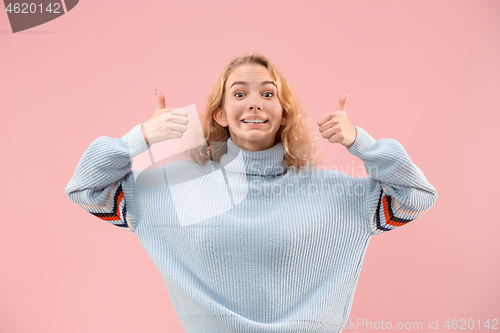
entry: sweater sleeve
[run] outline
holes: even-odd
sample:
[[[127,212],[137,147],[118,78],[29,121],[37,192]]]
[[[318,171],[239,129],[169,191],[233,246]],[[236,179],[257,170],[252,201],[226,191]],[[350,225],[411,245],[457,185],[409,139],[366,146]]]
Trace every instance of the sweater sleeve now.
[[[353,145],[346,149],[352,154],[360,158],[363,162],[368,175],[366,179],[368,183],[366,197],[366,209],[371,226],[371,234],[377,234],[392,230],[410,222],[431,208],[437,199],[437,191],[428,181],[420,169],[414,164],[401,144],[393,139],[384,139],[376,140],[360,127],[356,127],[357,131],[357,137]]]
[[[151,145],[147,144],[142,136],[141,129],[142,123],[137,125],[119,139],[103,136],[96,139],[87,149],[81,158],[71,179],[65,188],[65,193],[68,198],[77,205],[93,215],[114,225],[133,232],[136,222],[134,202],[135,177],[131,170],[133,158],[149,149]]]

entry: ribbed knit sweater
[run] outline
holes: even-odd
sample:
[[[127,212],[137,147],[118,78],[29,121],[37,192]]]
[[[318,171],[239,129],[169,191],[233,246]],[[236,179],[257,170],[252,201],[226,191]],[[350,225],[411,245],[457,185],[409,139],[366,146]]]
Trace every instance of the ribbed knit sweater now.
[[[340,332],[348,319],[356,286],[370,237],[403,226],[428,210],[437,199],[437,192],[410,158],[400,143],[393,139],[374,140],[363,128],[357,127],[357,139],[347,151],[363,160],[368,177],[357,178],[332,169],[300,169],[286,166],[282,142],[264,151],[247,151],[228,140],[226,153],[219,162],[209,161],[203,166],[191,160],[184,160],[143,171],[131,170],[133,158],[151,148],[143,139],[139,123],[120,139],[103,136],[95,140],[83,154],[65,191],[70,200],[95,216],[134,233],[162,275],[180,322],[187,333],[267,332]]]

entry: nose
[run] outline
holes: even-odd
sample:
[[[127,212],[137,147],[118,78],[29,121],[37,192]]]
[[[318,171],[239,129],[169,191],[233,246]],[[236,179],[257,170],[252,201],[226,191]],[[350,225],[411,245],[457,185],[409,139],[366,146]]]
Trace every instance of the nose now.
[[[253,100],[249,105],[249,109],[251,110],[255,110],[262,111],[262,107],[261,106],[258,102],[259,101]]]

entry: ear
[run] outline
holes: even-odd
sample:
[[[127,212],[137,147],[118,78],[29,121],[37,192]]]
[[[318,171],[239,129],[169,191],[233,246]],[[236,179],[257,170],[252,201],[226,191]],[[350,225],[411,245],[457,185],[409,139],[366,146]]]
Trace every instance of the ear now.
[[[280,125],[286,125],[287,123],[287,118],[283,115],[285,114],[285,110],[282,106],[282,119]]]
[[[287,121],[287,118],[286,117],[282,117],[282,119],[280,125],[286,125]]]
[[[228,125],[227,119],[225,114],[223,110],[219,107],[218,107],[214,110],[213,115],[213,117],[216,122],[221,126],[223,127],[227,127]]]

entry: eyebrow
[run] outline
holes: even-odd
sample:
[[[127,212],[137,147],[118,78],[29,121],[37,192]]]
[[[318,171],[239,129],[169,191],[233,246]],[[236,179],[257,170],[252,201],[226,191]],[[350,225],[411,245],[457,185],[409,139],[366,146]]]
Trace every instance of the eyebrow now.
[[[235,85],[238,84],[244,85],[248,85],[248,83],[244,81],[236,81],[234,82],[233,82],[231,86],[230,87],[230,88]],[[262,85],[269,84],[273,84],[276,88],[276,85],[274,81],[264,81],[263,80]]]

